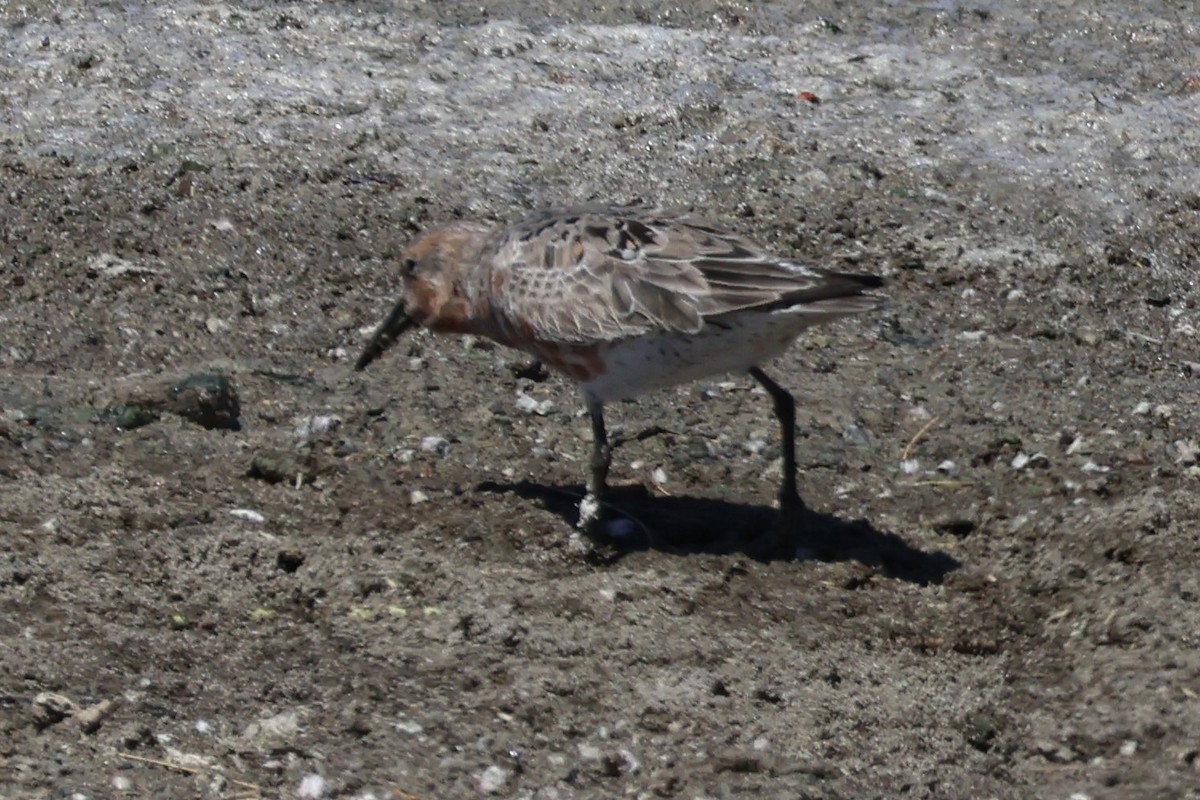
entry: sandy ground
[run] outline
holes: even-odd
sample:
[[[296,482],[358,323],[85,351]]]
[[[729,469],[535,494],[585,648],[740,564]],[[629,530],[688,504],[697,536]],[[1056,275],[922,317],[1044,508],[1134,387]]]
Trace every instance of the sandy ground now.
[[[1187,3],[973,3],[828,3],[648,3],[619,11],[581,3],[181,4],[9,3],[0,10],[0,494],[0,797],[690,798],[1200,798],[1200,621],[1196,266],[1200,256],[1200,28]],[[486,342],[413,335],[365,374],[349,365],[394,296],[398,252],[417,230],[459,216],[507,221],[548,203],[636,200],[694,208],[791,257],[886,276],[890,303],[883,312],[812,333],[769,370],[798,397],[803,496],[820,513],[796,535],[799,558],[769,558],[758,545],[773,519],[778,437],[767,399],[746,376],[722,376],[610,409],[620,438],[614,474],[660,542],[586,548],[571,532],[589,447],[587,419],[570,384],[522,370],[526,358]]]

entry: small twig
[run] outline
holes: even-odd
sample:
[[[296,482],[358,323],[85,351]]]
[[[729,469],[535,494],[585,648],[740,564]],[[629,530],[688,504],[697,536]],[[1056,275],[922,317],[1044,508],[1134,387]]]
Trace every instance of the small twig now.
[[[618,435],[614,436],[610,446],[613,451],[629,442],[642,441],[660,435],[665,434],[679,436],[677,432],[659,425],[653,425],[631,436]]]
[[[202,772],[203,768],[186,765],[137,755],[129,753],[118,753],[119,757],[157,766],[191,775],[196,775]],[[231,784],[242,788],[257,795],[261,794],[261,787],[256,784],[226,777]]]
[[[906,461],[910,458],[912,451],[915,447],[929,431],[933,427],[940,421],[940,416],[934,416],[913,436],[904,449],[901,455],[901,461]]]
[[[247,791],[252,793],[257,796],[261,796],[261,787],[253,783],[226,777],[226,779],[232,784],[241,787]]]
[[[972,485],[969,481],[948,479],[942,480],[935,480],[915,481],[904,485],[915,487],[932,487],[954,489]]]
[[[181,764],[136,755],[128,753],[119,753],[120,757],[177,771],[192,775],[198,774],[202,770],[198,767],[193,767]]]

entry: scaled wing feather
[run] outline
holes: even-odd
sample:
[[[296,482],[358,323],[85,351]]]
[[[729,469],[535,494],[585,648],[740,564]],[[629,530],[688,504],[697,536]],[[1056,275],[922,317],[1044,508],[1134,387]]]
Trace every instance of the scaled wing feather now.
[[[881,284],[876,278],[816,269],[768,254],[747,240],[681,213],[651,211],[643,208],[609,209],[581,207],[549,210],[511,226],[497,245],[497,264],[505,264],[506,280],[502,312],[510,319],[523,319],[544,342],[582,343],[626,338],[657,331],[698,333],[707,319],[746,309],[772,309],[858,296],[863,308],[870,307],[862,293]]]

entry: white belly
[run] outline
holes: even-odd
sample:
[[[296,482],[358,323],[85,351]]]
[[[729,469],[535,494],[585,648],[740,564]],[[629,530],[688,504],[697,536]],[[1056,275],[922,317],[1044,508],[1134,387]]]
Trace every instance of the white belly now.
[[[771,313],[749,312],[724,316],[707,324],[698,334],[658,333],[622,340],[603,346],[601,354],[607,368],[604,375],[581,385],[583,392],[601,402],[633,398],[646,392],[729,372],[743,371],[767,362],[783,353],[805,328],[832,319],[828,314],[797,313],[794,308]]]

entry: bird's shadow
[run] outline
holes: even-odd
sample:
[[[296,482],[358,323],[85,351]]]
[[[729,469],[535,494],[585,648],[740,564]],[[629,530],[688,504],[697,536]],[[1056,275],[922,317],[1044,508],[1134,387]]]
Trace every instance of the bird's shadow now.
[[[868,520],[844,520],[830,514],[808,510],[786,523],[776,508],[709,498],[680,496],[653,497],[642,487],[630,487],[633,491],[619,490],[610,510],[620,523],[623,518],[633,523],[600,526],[618,535],[593,537],[595,558],[610,563],[633,551],[651,549],[677,554],[743,554],[763,562],[807,558],[829,561],[856,561],[892,577],[922,585],[942,583],[947,574],[959,568],[962,563],[943,551],[928,552],[911,546],[896,534],[876,529]],[[579,515],[578,504],[584,492],[582,487],[557,487],[532,482],[500,483],[488,481],[475,487],[480,492],[509,493],[537,502],[574,527]]]

